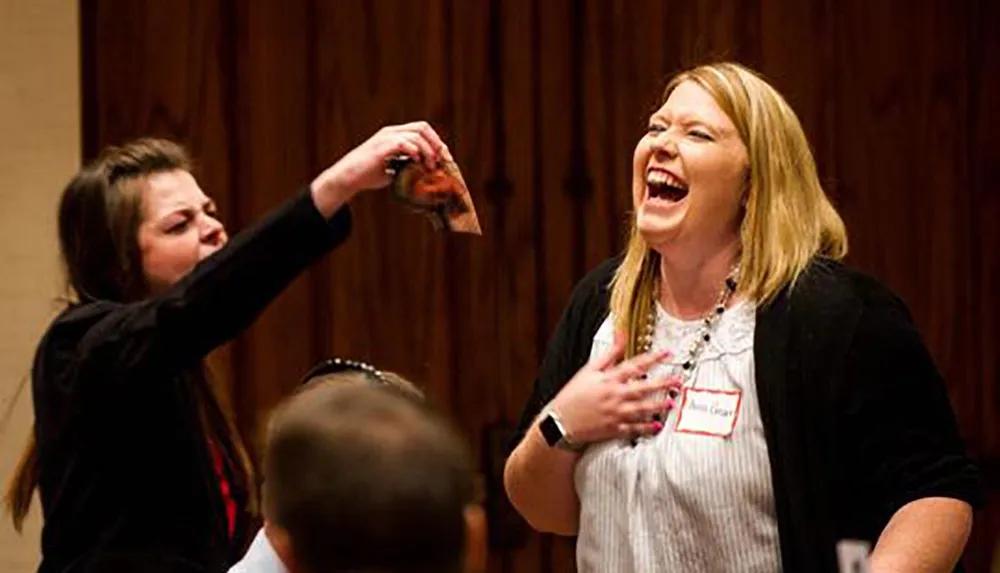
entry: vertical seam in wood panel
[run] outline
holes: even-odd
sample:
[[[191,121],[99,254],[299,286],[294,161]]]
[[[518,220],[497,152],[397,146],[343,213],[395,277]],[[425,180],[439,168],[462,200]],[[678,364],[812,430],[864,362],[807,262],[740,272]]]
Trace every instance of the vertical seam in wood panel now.
[[[308,163],[309,177],[314,176],[326,166],[321,163],[318,143],[319,139],[317,132],[320,128],[318,118],[320,79],[318,38],[319,34],[318,10],[316,0],[306,0],[306,76],[307,92],[306,101],[307,128],[306,133],[309,162]],[[309,272],[310,294],[313,310],[310,316],[312,335],[312,354],[311,361],[316,361],[331,353],[332,337],[332,315],[331,291],[332,287],[330,256],[329,254],[320,259]]]
[[[606,147],[605,154],[606,168],[605,187],[603,191],[606,195],[612,216],[605,216],[608,242],[606,249],[609,254],[618,250],[620,227],[618,201],[619,192],[616,182],[618,158],[617,140],[618,126],[615,115],[619,81],[617,81],[617,69],[614,64],[617,58],[618,44],[614,32],[616,22],[613,2],[603,2],[598,4],[608,12],[600,20],[603,24],[600,29],[601,62],[603,67],[603,85],[599,84],[599,88],[605,93],[605,115],[607,127],[605,138]]]
[[[461,358],[466,355],[461,351],[466,341],[461,340],[460,325],[466,321],[458,303],[459,297],[456,292],[460,283],[464,288],[468,283],[463,280],[443,280],[449,337],[449,347],[453,350],[448,353],[450,362],[448,372],[449,379],[448,390],[450,395],[448,401],[454,408],[463,385],[459,377],[462,370],[460,366]],[[456,123],[454,113],[454,63],[452,57],[458,50],[452,49],[447,51],[444,64],[443,77],[445,99],[445,116],[443,120],[454,132]],[[453,45],[455,40],[454,27],[454,6],[451,0],[445,0],[443,8],[444,14],[443,45]],[[445,238],[443,267],[441,276],[454,278],[455,241],[449,236]]]
[[[545,264],[546,242],[542,227],[545,217],[545,211],[543,170],[544,160],[542,148],[543,138],[541,110],[542,101],[541,86],[542,82],[541,71],[542,64],[541,45],[541,2],[536,1],[532,3],[531,52],[532,56],[533,146],[532,152],[533,186],[533,195],[536,205],[535,220],[536,260],[536,282],[538,310],[536,332],[536,343],[539,350],[536,361],[540,364],[543,359],[548,337],[546,333],[548,310],[547,290],[548,270]],[[539,537],[538,565],[541,573],[552,573],[551,554],[551,536],[536,533]]]
[[[978,0],[967,3],[964,40],[966,72],[965,82],[966,128],[966,152],[963,156],[963,167],[967,184],[965,188],[975,193],[984,183],[977,180],[974,167],[970,163],[969,156],[976,147],[980,90],[978,84],[980,69],[980,61],[978,44],[981,39],[980,28],[977,24],[980,20],[980,4]],[[968,298],[968,309],[981,309],[982,285],[985,278],[982,266],[982,256],[970,256]],[[981,336],[974,336],[978,343],[973,345],[971,360],[972,366],[968,373],[970,382],[990,383],[983,378],[985,374],[984,363],[987,355],[984,346],[990,342]],[[976,434],[980,443],[971,444],[978,450],[983,450],[984,414],[988,410],[984,399],[973,399],[982,395],[982,391],[977,384],[970,397],[976,428]],[[978,203],[973,197],[968,203],[967,215],[970,250],[982,247],[981,220],[976,207]],[[981,316],[982,321],[990,318]],[[984,455],[984,451],[979,451],[979,455]]]
[[[569,64],[570,70],[570,110],[571,156],[569,162],[570,172],[566,174],[564,181],[564,190],[572,201],[571,242],[571,274],[574,282],[586,273],[586,204],[592,199],[593,185],[586,156],[587,150],[584,126],[586,119],[585,115],[584,48],[584,28],[586,20],[586,4],[571,2],[569,6],[570,36]]]
[[[836,205],[837,210],[843,218],[843,200],[842,185],[838,175],[841,169],[840,155],[838,145],[838,134],[840,103],[839,81],[841,77],[837,34],[838,30],[836,12],[834,5],[836,0],[826,0],[824,7],[824,19],[826,23],[826,35],[829,41],[827,69],[833,72],[823,74],[825,90],[831,96],[826,99],[824,114],[824,131],[826,135],[826,160],[828,172],[827,179],[835,187]],[[848,247],[850,250],[850,239],[848,239]]]
[[[749,67],[759,70],[763,70],[763,50],[761,45],[762,41],[760,31],[763,25],[763,9],[759,0],[744,0],[735,14],[741,14],[738,21],[735,25],[735,32],[737,44],[735,53],[726,58],[741,62]]]
[[[535,251],[536,299],[536,325],[535,330],[536,362],[540,363],[544,356],[549,336],[546,328],[548,311],[546,254],[547,248],[543,231],[546,205],[544,198],[543,179],[543,167],[541,113],[541,55],[540,2],[532,2],[531,33],[531,89],[532,123],[531,145],[532,161],[533,242],[536,247]]]
[[[221,0],[219,4],[220,22],[219,54],[220,60],[220,69],[224,70],[223,99],[226,104],[223,112],[227,135],[227,157],[230,173],[228,200],[231,227],[239,229],[246,226],[241,195],[238,190],[242,188],[245,177],[242,167],[242,150],[239,113],[243,108],[241,100],[239,55],[241,34],[240,27],[243,23],[238,8],[238,0]],[[232,343],[232,363],[231,400],[234,405],[236,421],[252,460],[259,463],[259,446],[257,433],[256,389],[247,382],[249,373],[247,332],[243,331]]]
[[[511,300],[511,283],[517,279],[511,274],[513,267],[510,263],[509,251],[507,247],[509,206],[512,192],[512,185],[508,174],[506,125],[507,121],[504,73],[504,60],[503,21],[500,1],[490,3],[489,24],[489,66],[491,82],[493,151],[494,155],[493,170],[486,184],[486,194],[493,212],[491,233],[496,267],[491,277],[495,291],[494,306],[492,310],[495,331],[499,337],[494,349],[499,356],[500,361],[497,391],[499,395],[495,397],[504,411],[509,407],[508,383],[511,379],[509,365],[513,354],[509,314],[505,304]]]
[[[97,75],[99,71],[98,61],[97,8],[97,0],[80,0],[78,4],[79,47],[79,59],[80,79],[79,83],[81,111],[81,131],[79,135],[82,153],[82,162],[86,163],[99,154],[101,122],[99,118],[98,99],[97,91],[98,87]]]

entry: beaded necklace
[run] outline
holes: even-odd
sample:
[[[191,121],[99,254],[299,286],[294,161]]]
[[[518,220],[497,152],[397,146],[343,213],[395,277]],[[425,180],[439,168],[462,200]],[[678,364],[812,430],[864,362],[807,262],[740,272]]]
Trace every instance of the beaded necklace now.
[[[686,385],[693,373],[695,364],[705,346],[710,342],[714,330],[719,320],[724,313],[729,302],[736,290],[738,283],[739,267],[737,264],[726,277],[715,307],[703,317],[701,329],[684,354],[684,360],[681,365],[681,388]],[[647,317],[640,340],[638,348],[638,354],[648,353],[651,349],[657,320],[657,310],[654,302]],[[663,421],[663,416],[655,413],[653,420],[659,422]],[[670,397],[674,399],[677,395],[677,390],[670,390]]]

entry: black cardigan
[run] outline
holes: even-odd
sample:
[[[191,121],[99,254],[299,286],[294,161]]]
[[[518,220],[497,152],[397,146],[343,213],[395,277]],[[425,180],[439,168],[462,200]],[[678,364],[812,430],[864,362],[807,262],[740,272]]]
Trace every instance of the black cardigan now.
[[[201,360],[212,350],[241,332],[306,267],[350,234],[351,212],[344,207],[327,222],[317,210],[307,189],[255,225],[232,239],[224,248],[198,265],[192,273],[163,295],[132,304],[96,301],[70,306],[55,319],[39,344],[32,372],[36,438],[40,457],[40,494],[44,518],[40,573],[110,572],[195,573],[225,571],[246,546],[250,517],[243,512],[248,484],[229,479],[238,508],[235,537],[230,540],[218,480],[199,421],[195,400]],[[221,444],[221,449],[232,465],[232,444]]]
[[[774,301],[758,310],[754,342],[756,383],[770,461],[784,573],[836,573],[835,543],[842,538],[864,539],[874,543],[894,512],[910,501],[931,496],[957,498],[979,507],[982,495],[977,470],[964,452],[944,384],[902,301],[873,279],[829,260],[816,260],[792,289],[785,289]],[[577,285],[553,335],[511,446],[519,442],[543,408],[588,359],[593,337],[608,314],[610,280],[621,258],[605,261]]]

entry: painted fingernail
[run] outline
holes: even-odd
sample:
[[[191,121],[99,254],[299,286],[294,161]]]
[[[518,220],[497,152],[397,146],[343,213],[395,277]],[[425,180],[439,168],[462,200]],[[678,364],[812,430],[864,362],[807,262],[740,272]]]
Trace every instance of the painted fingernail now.
[[[654,422],[652,425],[653,431],[654,433],[658,433],[663,430],[664,425],[660,422]]]

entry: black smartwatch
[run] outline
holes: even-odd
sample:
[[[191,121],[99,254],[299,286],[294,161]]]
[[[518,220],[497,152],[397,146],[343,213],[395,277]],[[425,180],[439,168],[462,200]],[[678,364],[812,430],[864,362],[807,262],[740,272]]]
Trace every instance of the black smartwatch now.
[[[579,452],[583,450],[585,446],[581,444],[576,444],[570,441],[566,431],[557,414],[552,409],[548,409],[542,414],[542,418],[539,424],[539,429],[548,446],[574,452]]]

